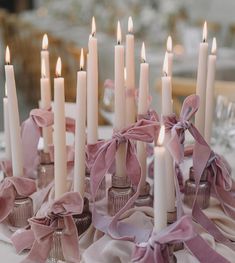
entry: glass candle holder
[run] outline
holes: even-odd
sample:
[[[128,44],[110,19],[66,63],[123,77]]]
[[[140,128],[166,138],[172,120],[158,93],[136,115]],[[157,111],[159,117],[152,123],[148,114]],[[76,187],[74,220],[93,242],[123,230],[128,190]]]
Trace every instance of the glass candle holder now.
[[[96,201],[98,201],[104,198],[105,198],[106,194],[106,183],[105,176],[104,178],[101,182],[100,186],[97,192]],[[92,197],[91,199],[90,183],[90,175],[89,171],[86,171],[85,184],[85,195],[88,199],[89,200],[91,201]]]
[[[73,218],[77,228],[78,234],[79,236],[85,232],[89,227],[91,225],[92,219],[92,215],[89,209],[89,200],[86,198],[84,198],[84,205],[82,214],[74,215]]]
[[[200,180],[199,185],[198,193],[196,201],[200,207],[201,209],[205,209],[209,207],[210,201],[210,194],[211,186],[207,179],[208,178],[209,170],[207,169],[205,169]],[[192,207],[195,196],[196,190],[196,185],[194,177],[194,172],[193,167],[191,167],[189,173],[189,178],[185,183],[184,198],[184,202],[187,206]]]
[[[145,182],[144,186],[140,189],[140,193],[139,196],[135,201],[135,206],[139,207],[146,206],[152,207],[153,205],[153,198],[150,194],[150,184],[147,182]]]
[[[131,185],[129,178],[126,176],[119,176],[113,175],[112,178],[112,186],[108,191],[108,211],[109,215],[114,216],[120,209],[124,207],[127,202],[132,196],[134,193],[134,191]]]
[[[41,151],[39,151],[40,160],[40,164],[38,165],[37,172],[37,188],[40,189],[41,189],[47,186],[54,178],[54,164],[51,160],[50,155],[49,153],[45,153],[42,149]]]
[[[62,228],[58,228],[53,234],[52,241],[52,245],[50,253],[48,258],[47,263],[56,263],[60,260],[63,261],[65,260],[63,254],[61,241],[61,237],[63,233],[63,229]]]
[[[8,216],[8,222],[10,227],[17,228],[23,228],[27,226],[28,224],[28,219],[32,217],[33,215],[33,203],[31,198],[29,197],[27,197],[17,196],[14,202],[14,206],[12,211],[11,212]]]

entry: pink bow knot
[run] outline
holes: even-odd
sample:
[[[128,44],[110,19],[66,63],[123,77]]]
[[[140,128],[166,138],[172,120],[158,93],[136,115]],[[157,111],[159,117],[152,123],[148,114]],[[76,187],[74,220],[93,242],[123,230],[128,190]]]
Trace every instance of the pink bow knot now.
[[[28,197],[36,191],[36,185],[34,180],[22,177],[6,177],[0,184],[0,204],[1,202],[0,211],[0,222],[4,221],[13,209],[16,196]]]
[[[187,214],[173,224],[161,231],[161,232],[157,233],[153,231],[149,241],[145,243],[137,244],[132,258],[132,262],[147,263],[156,262],[161,263],[168,262],[170,254],[169,255],[168,244],[174,244],[187,241],[195,237],[195,233],[193,228],[193,224],[191,219]]]

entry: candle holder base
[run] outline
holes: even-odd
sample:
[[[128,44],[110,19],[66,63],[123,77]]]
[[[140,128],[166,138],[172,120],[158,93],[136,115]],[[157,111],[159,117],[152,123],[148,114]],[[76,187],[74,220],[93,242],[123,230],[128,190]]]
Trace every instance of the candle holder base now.
[[[132,196],[134,194],[134,190],[133,189],[130,185],[130,182],[128,178],[123,176],[115,176],[115,174],[112,178],[112,186],[108,191],[108,211],[109,215],[114,216],[118,211],[119,213],[120,209],[124,207],[127,202]]]
[[[92,215],[89,209],[89,200],[86,198],[84,198],[84,205],[82,214],[74,215],[73,218],[76,225],[78,234],[79,236],[85,232],[89,227],[91,225],[92,219]]]
[[[210,201],[210,192],[211,186],[209,182],[207,180],[207,176],[209,171],[206,169],[203,173],[201,179],[199,183],[198,193],[196,201],[199,206],[201,209],[205,209],[209,207]],[[196,183],[195,183],[193,171],[193,167],[191,167],[190,170],[189,175],[189,179],[185,182],[184,195],[184,202],[188,207],[192,207],[193,206],[193,202],[195,198],[196,188]]]
[[[105,198],[106,194],[106,182],[105,177],[101,182],[100,186],[97,192],[96,201],[103,200],[101,199]],[[90,176],[89,172],[86,173],[85,182],[85,195],[90,201],[91,199],[90,182]]]
[[[177,259],[175,255],[174,254],[175,249],[174,251],[174,245],[169,244],[168,247],[168,254],[167,252],[168,256],[167,258],[167,254],[166,257],[167,259],[168,257],[168,261],[165,262],[172,263],[176,263],[177,261]]]
[[[170,224],[174,223],[177,219],[177,215],[176,210],[175,211],[169,212],[167,212],[167,223]]]
[[[40,160],[40,164],[38,165],[37,172],[37,188],[40,189],[41,189],[47,186],[54,178],[54,163],[51,161],[50,154],[42,151],[39,151]]]
[[[65,261],[62,250],[61,238],[63,229],[57,229],[53,234],[52,241],[52,245],[50,253],[47,260],[47,263],[57,263],[59,260],[64,261]]]
[[[134,205],[138,207],[147,206],[152,207],[153,205],[153,198],[150,194],[150,185],[147,181],[144,186],[141,188],[139,196],[136,200]]]
[[[31,198],[27,197],[25,197],[17,196],[14,202],[14,206],[12,211],[11,212],[8,216],[8,218],[9,226],[15,228],[23,228],[27,226],[28,224],[28,219],[32,217],[33,215],[33,203]]]

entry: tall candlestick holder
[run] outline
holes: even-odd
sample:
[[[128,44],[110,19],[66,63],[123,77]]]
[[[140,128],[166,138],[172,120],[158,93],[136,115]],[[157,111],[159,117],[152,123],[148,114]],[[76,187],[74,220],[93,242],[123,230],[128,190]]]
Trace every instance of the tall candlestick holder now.
[[[147,182],[146,182],[142,185],[144,186],[140,188],[140,193],[138,197],[135,201],[135,206],[139,207],[146,206],[152,207],[153,205],[153,198],[150,194],[150,184]]]
[[[23,228],[27,226],[28,224],[28,219],[32,217],[33,215],[33,203],[31,198],[29,197],[16,196],[13,209],[8,216],[8,223],[11,228]]]
[[[39,151],[40,163],[37,169],[37,188],[40,189],[41,189],[47,186],[54,178],[54,164],[51,159],[50,156],[50,154],[45,152],[42,150]]]
[[[210,194],[211,186],[207,179],[208,179],[209,171],[208,169],[205,169],[201,177],[199,184],[198,193],[196,201],[199,206],[201,209],[205,209],[209,207],[210,199]],[[189,179],[185,182],[184,197],[184,202],[188,207],[192,207],[196,192],[196,185],[194,175],[194,170],[192,166],[189,171]]]
[[[104,178],[101,182],[100,186],[97,192],[96,199],[96,201],[103,200],[101,199],[105,198],[106,194],[106,183],[105,176]],[[90,173],[87,168],[86,172],[85,183],[85,195],[90,201],[92,200],[91,196],[90,179]]]
[[[92,219],[92,215],[89,209],[89,200],[86,198],[84,198],[84,203],[83,212],[81,214],[75,215],[73,217],[74,221],[76,225],[78,234],[79,236],[85,232],[89,227],[91,225]]]
[[[134,193],[134,191],[131,185],[129,178],[126,176],[119,176],[113,175],[112,178],[112,186],[108,191],[108,213],[112,216],[114,216],[120,209],[124,207],[127,202],[132,196]]]

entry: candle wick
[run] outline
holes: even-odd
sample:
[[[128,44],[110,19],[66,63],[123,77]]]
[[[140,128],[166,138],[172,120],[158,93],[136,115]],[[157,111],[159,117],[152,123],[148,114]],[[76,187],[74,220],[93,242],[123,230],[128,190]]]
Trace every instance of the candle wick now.
[[[92,32],[92,37],[95,37],[95,32]]]
[[[167,76],[167,72],[165,71],[164,70],[163,74],[166,78]]]
[[[206,41],[205,37],[204,39],[203,37],[203,43],[207,42]]]
[[[117,44],[118,45],[122,44],[121,43],[118,39]]]

